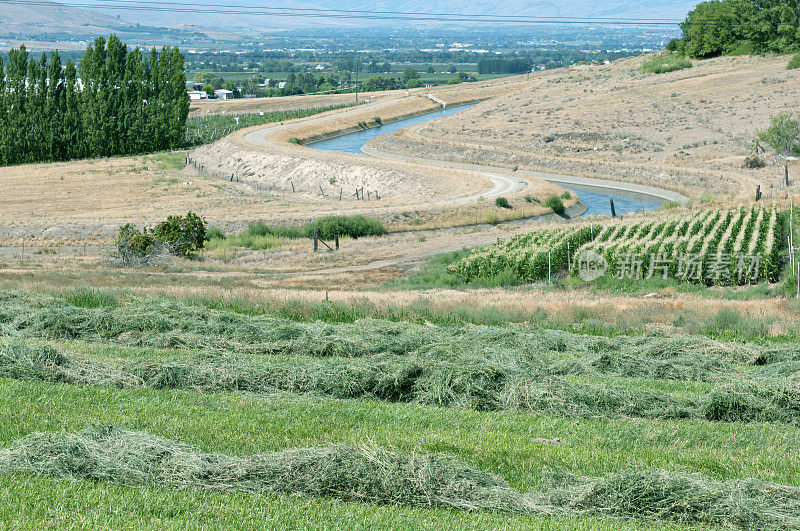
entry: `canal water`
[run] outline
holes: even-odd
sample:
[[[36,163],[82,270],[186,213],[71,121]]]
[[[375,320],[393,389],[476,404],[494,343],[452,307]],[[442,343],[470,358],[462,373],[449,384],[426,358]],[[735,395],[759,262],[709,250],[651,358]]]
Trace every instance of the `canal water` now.
[[[616,214],[622,214],[647,210],[654,210],[662,204],[663,199],[648,195],[614,190],[598,187],[556,183],[576,192],[581,200],[587,205],[588,209],[585,215],[593,215],[597,214],[610,215],[610,199],[614,200]],[[407,127],[457,113],[472,105],[460,105],[388,123],[380,126],[338,136],[307,144],[307,146],[322,150],[363,154],[361,148],[372,139],[398,130]]]

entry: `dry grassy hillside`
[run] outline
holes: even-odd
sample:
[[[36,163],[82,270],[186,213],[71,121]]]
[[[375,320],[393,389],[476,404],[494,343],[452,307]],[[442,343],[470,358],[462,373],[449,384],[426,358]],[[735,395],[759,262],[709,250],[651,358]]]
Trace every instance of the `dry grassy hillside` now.
[[[661,75],[639,73],[638,68],[647,58],[638,57],[599,67],[581,66],[536,74],[525,89],[484,103],[447,119],[420,125],[377,140],[376,147],[389,151],[421,153],[437,158],[534,169],[660,185],[694,195],[709,193],[719,195],[749,195],[757,182],[777,197],[780,168],[771,165],[762,170],[748,170],[741,167],[758,129],[766,127],[771,114],[796,110],[800,95],[800,71],[787,71],[786,58],[740,57],[695,61],[693,68]]]

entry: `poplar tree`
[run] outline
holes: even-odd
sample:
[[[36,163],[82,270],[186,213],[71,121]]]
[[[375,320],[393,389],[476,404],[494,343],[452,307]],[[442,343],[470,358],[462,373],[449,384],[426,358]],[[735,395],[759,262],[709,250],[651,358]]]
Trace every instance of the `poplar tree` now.
[[[76,158],[133,154],[180,147],[183,141],[189,103],[185,88],[184,59],[178,48],[151,49],[147,60],[138,48],[131,50],[113,34],[106,40],[100,36],[87,49],[78,68],[70,61],[63,67],[58,52],[53,52],[49,59],[44,53],[39,60],[31,60],[24,46],[10,51],[6,66],[0,58],[0,164],[65,160]]]

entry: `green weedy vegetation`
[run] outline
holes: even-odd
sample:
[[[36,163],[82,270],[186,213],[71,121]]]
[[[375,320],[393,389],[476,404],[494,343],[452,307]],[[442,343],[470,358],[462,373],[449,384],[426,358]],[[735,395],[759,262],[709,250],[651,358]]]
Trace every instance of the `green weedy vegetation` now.
[[[794,69],[800,68],[800,53],[796,54],[796,56],[795,54],[787,65],[787,69],[791,70]]]
[[[319,237],[323,239],[333,239],[336,235],[356,238],[368,236],[380,236],[386,233],[384,226],[378,219],[357,215],[355,216],[330,216],[319,219],[304,225],[301,230],[302,234],[308,237],[313,237],[313,232],[316,227],[319,231]]]
[[[550,195],[545,201],[544,205],[549,208],[550,208],[557,214],[563,214],[566,210],[561,198],[556,195]]]
[[[644,73],[661,74],[689,68],[692,68],[692,62],[685,57],[677,54],[669,54],[655,56],[644,63],[639,67],[639,71]]]

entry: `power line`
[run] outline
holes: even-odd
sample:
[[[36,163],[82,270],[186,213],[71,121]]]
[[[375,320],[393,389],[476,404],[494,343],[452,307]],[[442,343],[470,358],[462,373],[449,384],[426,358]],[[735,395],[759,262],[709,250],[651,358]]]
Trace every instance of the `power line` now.
[[[668,27],[677,25],[680,21],[665,19],[634,19],[594,17],[570,17],[498,15],[464,15],[456,13],[434,13],[386,11],[344,10],[278,7],[219,6],[197,3],[176,3],[167,5],[143,0],[98,0],[108,2],[107,6],[73,1],[60,3],[57,5],[91,10],[93,9],[127,11],[220,14],[298,18],[393,20],[416,21],[494,23],[530,25],[595,25]],[[16,0],[0,0],[0,4],[33,5],[53,7],[53,2],[42,0],[33,0],[22,3]]]
[[[678,24],[682,21],[676,19],[611,17],[578,17],[556,16],[496,15],[431,12],[407,11],[342,9],[325,8],[275,7],[239,5],[233,4],[225,4],[224,8],[231,8],[244,9],[250,11],[262,11],[289,10],[296,12],[332,13],[376,15],[380,14],[412,16],[442,16],[449,17],[456,16],[460,17],[491,18],[517,19],[558,20],[590,19],[594,21],[613,21],[645,22],[652,23],[658,22]],[[198,2],[189,3],[185,2],[162,2],[151,0],[95,0],[95,2],[118,4],[148,4],[160,7],[173,6],[182,6],[193,7],[198,6],[219,7],[215,5]]]

